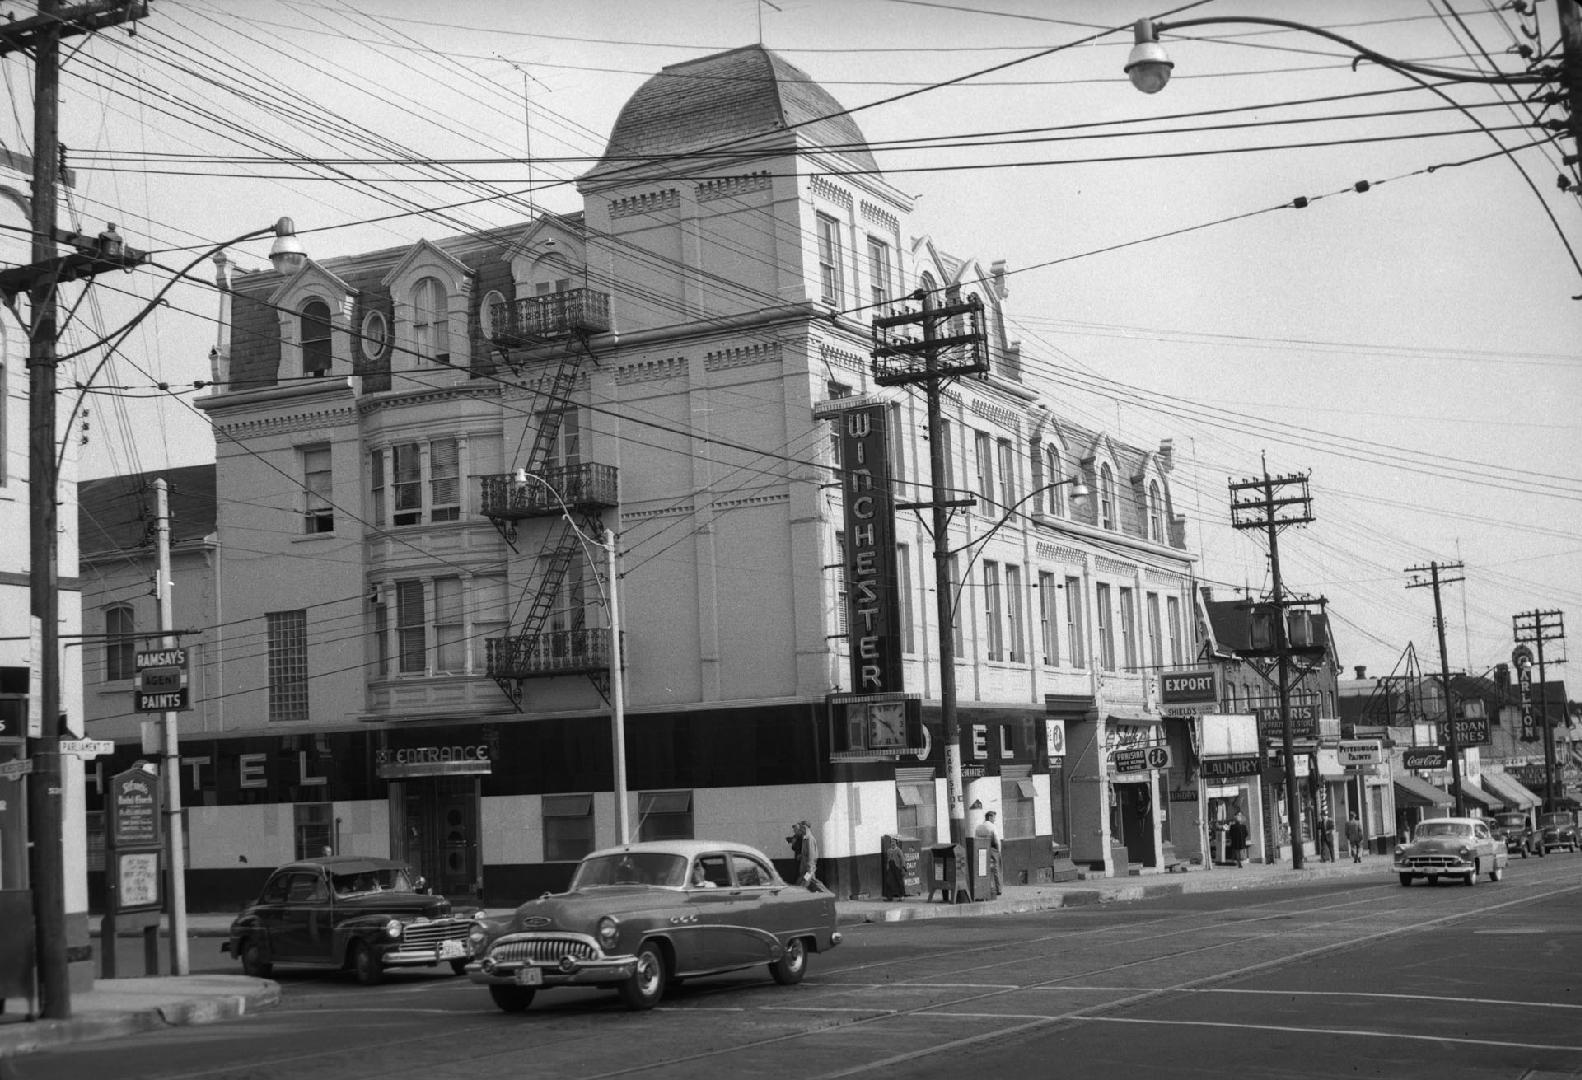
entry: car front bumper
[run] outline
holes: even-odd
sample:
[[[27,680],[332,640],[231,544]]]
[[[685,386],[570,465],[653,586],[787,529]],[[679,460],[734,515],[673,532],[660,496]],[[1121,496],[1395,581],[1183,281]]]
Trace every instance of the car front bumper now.
[[[1437,855],[1412,857],[1405,860],[1397,860],[1394,865],[1395,872],[1401,874],[1424,875],[1453,875],[1474,873],[1477,865],[1472,861],[1456,857]]]
[[[485,955],[467,965],[466,972],[470,980],[481,985],[511,985],[545,987],[611,985],[631,978],[637,970],[637,957],[629,954],[605,955],[591,937],[575,934],[544,934],[521,933],[506,935],[491,942]],[[537,972],[536,976],[521,974],[529,970]]]

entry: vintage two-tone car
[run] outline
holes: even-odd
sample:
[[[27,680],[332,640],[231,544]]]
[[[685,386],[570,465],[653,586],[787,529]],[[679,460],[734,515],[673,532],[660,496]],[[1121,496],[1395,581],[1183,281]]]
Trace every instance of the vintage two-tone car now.
[[[1537,836],[1536,841],[1542,852],[1561,850],[1577,851],[1582,843],[1575,818],[1571,811],[1560,810],[1540,814],[1536,828]]]
[[[426,893],[423,880],[398,861],[360,856],[330,856],[296,861],[274,869],[258,896],[234,919],[221,950],[239,959],[246,975],[269,977],[275,964],[308,964],[351,970],[367,986],[380,981],[386,968],[448,964],[457,975],[463,972],[470,956],[469,937],[485,913],[470,906],[458,914],[445,897]]]
[[[765,965],[776,982],[787,986],[803,979],[810,953],[826,951],[840,943],[833,894],[819,886],[791,886],[781,879],[764,853],[743,845],[718,841],[683,840],[638,843],[592,852],[579,863],[567,891],[522,904],[509,918],[481,925],[473,934],[474,961],[466,967],[472,981],[487,986],[496,1005],[509,1013],[527,1009],[540,989],[570,986],[614,988],[630,1010],[652,1009],[670,985],[691,978]]]
[[[1497,841],[1482,818],[1446,817],[1426,820],[1417,825],[1410,841],[1397,848],[1393,865],[1402,886],[1409,886],[1415,877],[1425,877],[1432,886],[1443,876],[1458,876],[1468,885],[1475,885],[1482,874],[1487,874],[1491,881],[1500,881],[1510,858],[1503,841]]]
[[[1543,848],[1536,846],[1535,833],[1531,826],[1525,813],[1512,811],[1497,814],[1489,821],[1490,831],[1497,841],[1504,841],[1508,854],[1520,854],[1524,859],[1535,851],[1540,855],[1544,854]]]

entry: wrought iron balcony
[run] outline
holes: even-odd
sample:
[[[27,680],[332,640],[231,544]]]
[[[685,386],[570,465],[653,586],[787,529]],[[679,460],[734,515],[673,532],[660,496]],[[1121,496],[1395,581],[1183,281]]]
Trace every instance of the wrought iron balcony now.
[[[535,517],[559,516],[567,509],[584,514],[595,514],[618,505],[617,469],[612,466],[588,463],[575,465],[542,468],[520,479],[517,474],[494,474],[481,477],[482,511],[485,516],[498,521],[511,521]]]
[[[492,305],[492,341],[503,346],[525,346],[608,332],[610,328],[609,294],[586,289],[571,289]]]
[[[569,630],[549,630],[534,634],[486,639],[487,674],[496,679],[520,679],[608,672],[611,666],[611,641],[609,629],[600,627]],[[622,641],[624,656],[625,636],[623,632]]]

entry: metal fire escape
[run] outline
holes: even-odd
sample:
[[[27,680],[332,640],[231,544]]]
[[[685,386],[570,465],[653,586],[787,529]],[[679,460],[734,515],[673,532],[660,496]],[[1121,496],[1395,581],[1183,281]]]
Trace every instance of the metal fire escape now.
[[[586,556],[579,533],[597,539],[603,536],[602,512],[618,504],[617,470],[610,466],[581,462],[551,465],[552,452],[560,435],[563,408],[569,403],[584,360],[594,358],[587,339],[609,329],[608,295],[580,288],[496,305],[494,342],[517,372],[541,359],[555,366],[538,381],[539,422],[525,464],[510,474],[482,476],[482,507],[514,552],[518,550],[518,522],[530,519],[550,520],[517,611],[526,611],[503,637],[486,639],[487,671],[519,710],[522,704],[526,679],[585,673],[607,701],[611,653],[608,629],[586,627],[581,604],[570,605],[568,626],[552,627],[552,618],[572,567]],[[561,344],[558,356],[549,349]]]

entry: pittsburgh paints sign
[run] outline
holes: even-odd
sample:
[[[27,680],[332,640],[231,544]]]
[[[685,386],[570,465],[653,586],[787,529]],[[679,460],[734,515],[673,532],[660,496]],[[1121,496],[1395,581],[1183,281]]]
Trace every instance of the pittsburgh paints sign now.
[[[838,415],[843,466],[845,565],[851,686],[859,694],[903,691],[898,579],[895,555],[895,522],[888,456],[888,408],[881,404],[847,410]]]

